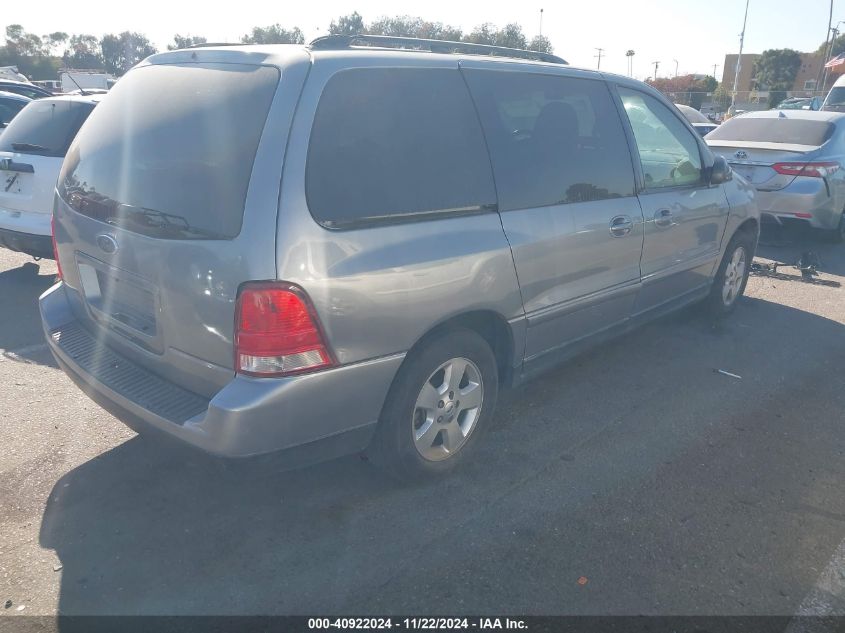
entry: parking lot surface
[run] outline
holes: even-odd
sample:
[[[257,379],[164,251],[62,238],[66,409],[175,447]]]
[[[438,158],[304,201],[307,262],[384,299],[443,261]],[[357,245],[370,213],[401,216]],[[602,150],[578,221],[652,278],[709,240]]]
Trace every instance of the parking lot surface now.
[[[43,342],[35,299],[54,281],[55,265],[0,250],[0,605],[0,614],[462,614],[746,614],[845,613],[845,287],[845,248],[802,235],[769,235],[757,259],[791,264],[808,248],[820,256],[819,276],[811,284],[788,266],[777,276],[753,276],[734,316],[716,325],[693,309],[658,321],[582,356],[522,388],[504,394],[498,412],[466,467],[443,481],[410,487],[393,484],[356,455],[287,472],[279,467],[227,468],[215,461],[138,437],[86,398],[55,365]]]

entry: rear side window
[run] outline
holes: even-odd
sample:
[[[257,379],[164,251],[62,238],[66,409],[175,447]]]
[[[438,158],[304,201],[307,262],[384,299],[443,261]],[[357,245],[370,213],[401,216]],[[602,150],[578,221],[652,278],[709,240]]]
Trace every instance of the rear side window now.
[[[93,109],[93,104],[64,99],[66,100],[39,100],[31,102],[13,119],[0,137],[0,151],[15,152],[55,157],[63,157],[79,129]]]
[[[827,106],[838,106],[845,105],[845,86],[841,86],[837,87],[833,87],[830,91],[824,103]]]
[[[26,101],[1,97],[0,98],[0,124],[8,124],[27,103]]]
[[[587,202],[634,195],[634,174],[629,150],[619,115],[605,83],[593,80],[516,72],[465,70],[468,83],[478,106],[492,156],[501,210],[528,208],[579,202]]]
[[[133,70],[120,80],[96,109],[70,149],[59,179],[59,192],[75,211],[131,231],[163,239],[227,239],[240,233],[249,181],[258,144],[280,75],[276,68],[231,64],[203,65],[149,65]]]
[[[787,117],[755,118],[738,117],[730,119],[708,135],[707,141],[720,140],[747,142],[762,142],[819,146],[831,138],[835,129],[834,125],[826,121],[800,119]]]
[[[433,218],[445,213],[470,213],[494,208],[496,199],[489,159],[480,126],[467,89],[457,69],[363,68],[339,72],[329,80],[320,99],[312,129],[306,171],[306,191],[309,208],[314,218],[324,226],[338,228],[364,223],[392,222],[404,218],[421,219],[430,213]]]

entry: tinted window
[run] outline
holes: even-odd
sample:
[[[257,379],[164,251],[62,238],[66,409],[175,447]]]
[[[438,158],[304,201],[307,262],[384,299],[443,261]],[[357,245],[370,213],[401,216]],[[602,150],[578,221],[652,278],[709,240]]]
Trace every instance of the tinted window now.
[[[646,189],[655,189],[695,184],[701,182],[702,176],[700,149],[695,136],[669,107],[649,95],[620,87],[619,92],[637,143]]]
[[[840,105],[845,105],[845,87],[833,87],[829,93],[825,101],[825,105],[831,105],[829,106]]]
[[[181,65],[150,65],[133,70],[122,79],[96,109],[70,149],[59,179],[60,194],[78,212],[132,231],[160,238],[231,238],[240,233],[246,194],[256,151],[279,76],[274,68],[231,64],[213,66]]]
[[[13,119],[0,137],[0,151],[14,151],[22,153],[59,157],[64,156],[80,127],[93,109],[93,104],[66,100],[39,100],[31,102]]]
[[[0,97],[0,123],[9,123],[16,115],[27,103],[26,101]]]
[[[306,174],[306,189],[309,207],[315,218],[326,226],[338,227],[358,222],[394,221],[398,216],[450,210],[469,212],[481,210],[495,203],[495,191],[482,133],[466,87],[457,69],[395,69],[374,68],[343,71],[333,76],[323,91],[312,128]]]
[[[634,179],[630,156],[620,119],[605,84],[598,81],[527,73],[471,70],[465,73],[479,110],[492,156],[501,210],[505,210],[598,200],[633,195]]]
[[[793,119],[788,116],[784,118],[779,117],[755,118],[737,117],[728,120],[708,136],[708,140],[723,140],[749,142],[765,142],[791,144],[798,144],[818,146],[830,139],[835,129],[834,125],[826,121],[799,119]]]

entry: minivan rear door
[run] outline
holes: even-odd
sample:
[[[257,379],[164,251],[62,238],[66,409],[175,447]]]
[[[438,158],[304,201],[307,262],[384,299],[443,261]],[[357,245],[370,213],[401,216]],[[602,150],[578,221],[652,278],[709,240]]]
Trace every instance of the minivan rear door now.
[[[233,368],[233,329],[235,304],[239,285],[247,280],[275,278],[275,236],[281,168],[291,116],[306,73],[304,52],[295,53],[280,85],[280,70],[253,54],[211,50],[164,54],[126,74],[92,114],[71,147],[59,179],[56,212],[56,238],[67,291],[76,315],[92,332],[136,362],[189,389],[210,396],[231,379]]]

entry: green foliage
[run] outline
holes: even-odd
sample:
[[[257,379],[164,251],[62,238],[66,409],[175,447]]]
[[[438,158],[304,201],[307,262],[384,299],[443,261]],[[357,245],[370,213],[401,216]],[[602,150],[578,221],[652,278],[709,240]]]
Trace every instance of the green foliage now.
[[[140,61],[157,52],[155,48],[143,34],[127,31],[118,35],[108,34],[103,37],[100,42],[102,56],[105,68],[108,72],[116,76],[121,76]]]
[[[785,91],[791,89],[801,65],[800,53],[792,49],[768,49],[763,52],[755,65],[755,75],[758,88],[779,91]]]
[[[768,105],[770,109],[775,108],[787,97],[786,91],[780,90],[770,90],[768,97]]]
[[[96,36],[88,34],[76,34],[70,37],[68,46],[63,55],[63,65],[68,68],[79,69],[100,70],[105,68],[99,40]]]
[[[503,29],[499,29],[494,25],[490,23],[485,23],[476,27],[469,36],[465,38],[466,41],[475,43],[523,49],[527,47],[527,41],[520,25],[513,23],[506,25]]]
[[[365,33],[365,29],[362,16],[356,11],[348,15],[340,16],[337,20],[333,20],[330,25],[329,30],[330,34],[353,35]]]
[[[177,33],[174,37],[174,44],[168,44],[167,49],[172,51],[173,50],[182,49],[207,43],[207,38],[200,36],[183,36]]]
[[[242,37],[241,41],[246,44],[304,44],[304,35],[298,26],[290,30],[284,28],[277,23],[266,27],[254,27],[251,34],[247,34]]]
[[[536,35],[530,42],[527,47],[529,50],[552,54],[554,50],[550,40],[546,37],[541,35]]]
[[[441,40],[460,41],[462,37],[461,29],[438,22],[431,22],[419,17],[406,16],[382,17],[368,25],[364,31],[368,34]]]

